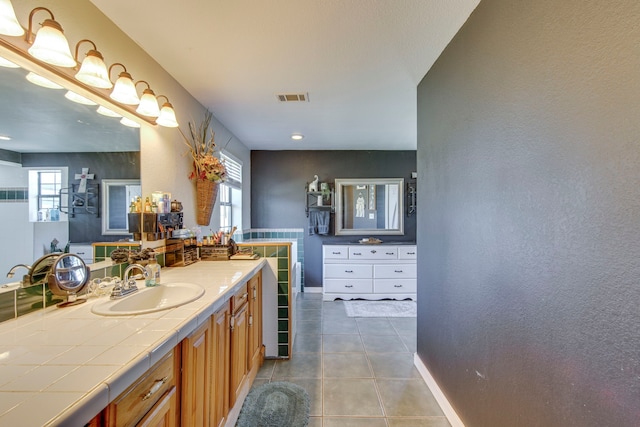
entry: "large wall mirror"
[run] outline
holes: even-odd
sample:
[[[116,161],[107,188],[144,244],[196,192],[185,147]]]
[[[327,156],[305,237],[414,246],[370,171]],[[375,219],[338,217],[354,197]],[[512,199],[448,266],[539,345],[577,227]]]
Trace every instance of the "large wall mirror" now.
[[[74,243],[92,243],[98,241],[111,241],[129,237],[129,235],[103,235],[102,228],[103,206],[95,214],[78,208],[75,215],[66,221],[29,222],[28,197],[28,169],[59,167],[69,168],[66,181],[69,185],[80,182],[76,177],[84,167],[89,167],[89,174],[95,175],[87,183],[101,189],[102,179],[123,179],[140,180],[140,130],[121,125],[118,118],[102,116],[96,112],[98,107],[79,104],[65,98],[66,91],[73,88],[73,83],[67,82],[63,89],[49,89],[34,85],[25,78],[34,65],[24,58],[20,68],[10,68],[0,67],[0,136],[11,139],[0,138],[0,194],[6,196],[0,202],[0,219],[9,226],[4,236],[7,243],[0,251],[0,276],[17,263],[29,263],[49,250],[52,240],[57,240],[62,249],[68,240]],[[5,53],[4,48],[0,46],[0,57]]]
[[[404,235],[403,211],[403,196],[404,182],[403,178],[392,178],[390,179],[335,179],[336,197],[336,216],[335,235]]]

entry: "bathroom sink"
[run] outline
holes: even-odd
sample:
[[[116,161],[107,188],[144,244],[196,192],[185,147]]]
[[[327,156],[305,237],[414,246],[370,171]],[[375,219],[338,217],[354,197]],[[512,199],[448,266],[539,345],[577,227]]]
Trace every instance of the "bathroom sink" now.
[[[196,300],[204,294],[204,289],[196,284],[181,282],[174,282],[172,283],[164,283],[155,287],[144,288],[137,292],[121,299],[104,301],[94,304],[91,310],[93,313],[105,316],[123,316],[143,314],[174,308]]]

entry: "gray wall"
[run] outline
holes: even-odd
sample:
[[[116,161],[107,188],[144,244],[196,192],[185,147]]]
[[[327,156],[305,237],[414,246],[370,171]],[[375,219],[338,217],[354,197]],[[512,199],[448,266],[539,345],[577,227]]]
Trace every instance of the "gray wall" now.
[[[305,213],[305,199],[306,185],[318,174],[320,182],[332,182],[337,178],[403,178],[410,181],[411,172],[416,170],[416,151],[329,151],[251,151],[251,220],[252,228],[301,228],[307,231],[307,219]],[[322,286],[322,242],[351,242],[367,236],[333,236],[335,216],[331,215],[331,236],[305,235],[304,244],[304,273],[305,287],[315,287]],[[416,215],[409,217],[405,216],[405,236],[385,236],[381,239],[388,241],[415,241],[416,231]]]
[[[81,173],[82,167],[89,167],[89,172],[95,175],[95,179],[88,182],[92,184],[100,184],[103,179],[140,179],[140,152],[119,152],[115,153],[107,152],[89,152],[85,153],[22,153],[22,167],[63,166],[68,166],[69,175],[68,180],[69,184],[80,182],[74,178],[76,173]],[[102,235],[102,218],[95,215],[87,214],[76,214],[74,218],[69,217],[69,239],[74,243],[114,241],[130,237],[130,235],[119,236],[115,235]],[[66,242],[61,242],[63,247]]]
[[[468,427],[555,426],[640,426],[640,48],[640,1],[628,0],[612,2],[483,0],[418,87],[418,278],[418,354]]]

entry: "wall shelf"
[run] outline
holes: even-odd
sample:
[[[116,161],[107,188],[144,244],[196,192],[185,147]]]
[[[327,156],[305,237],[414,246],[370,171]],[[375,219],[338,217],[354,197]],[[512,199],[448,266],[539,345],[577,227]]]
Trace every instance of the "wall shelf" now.
[[[334,194],[333,189],[330,189],[330,193],[327,197],[325,193],[318,191],[306,192],[305,212],[307,217],[309,217],[309,211],[320,211],[329,210],[331,213],[335,213]],[[318,204],[320,196],[322,198],[322,202]]]

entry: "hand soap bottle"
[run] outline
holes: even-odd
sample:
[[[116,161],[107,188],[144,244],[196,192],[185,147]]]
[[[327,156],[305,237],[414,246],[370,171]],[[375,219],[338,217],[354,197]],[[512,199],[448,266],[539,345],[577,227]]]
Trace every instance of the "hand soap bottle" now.
[[[161,268],[154,256],[149,262],[149,264],[145,267],[147,274],[145,281],[145,286],[150,287],[156,286],[160,284],[160,272]]]

